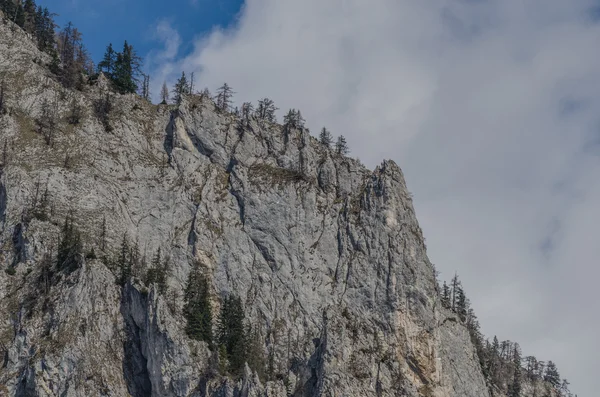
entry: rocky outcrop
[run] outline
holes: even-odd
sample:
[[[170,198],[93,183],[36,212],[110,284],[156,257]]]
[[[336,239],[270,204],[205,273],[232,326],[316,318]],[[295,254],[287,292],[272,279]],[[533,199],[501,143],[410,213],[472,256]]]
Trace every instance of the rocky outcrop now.
[[[0,77],[8,82],[7,99],[8,113],[1,118],[1,141],[7,140],[11,152],[0,178],[2,267],[12,271],[0,273],[0,348],[6,357],[0,372],[0,382],[8,395],[205,396],[443,396],[480,397],[489,395],[466,328],[439,304],[438,287],[401,169],[388,160],[373,171],[320,145],[304,128],[283,134],[281,126],[252,119],[246,125],[235,115],[217,110],[211,100],[192,95],[179,106],[152,105],[135,96],[111,95],[114,110],[102,122],[95,111],[97,102],[107,97],[101,86],[89,86],[82,92],[62,89],[44,66],[44,59],[27,40],[4,25],[0,27]],[[234,293],[242,297],[247,320],[261,331],[264,354],[271,359],[271,376],[262,380],[248,367],[240,380],[225,378],[215,370],[216,352],[186,336],[182,294],[191,268],[197,263],[208,278],[213,308],[217,311],[224,296]],[[49,258],[55,255],[60,226],[69,213],[82,232],[86,250],[93,248],[100,258],[115,254],[124,235],[138,244],[148,261],[159,247],[171,259],[166,294],[141,282],[145,269],[134,269],[134,277],[121,288],[108,260],[89,259],[75,272],[54,277],[50,286],[45,277]],[[35,129],[44,98],[56,105],[58,124],[50,147]],[[65,122],[73,100],[82,105],[86,114],[77,126]],[[36,198],[41,186],[49,193],[43,207]]]

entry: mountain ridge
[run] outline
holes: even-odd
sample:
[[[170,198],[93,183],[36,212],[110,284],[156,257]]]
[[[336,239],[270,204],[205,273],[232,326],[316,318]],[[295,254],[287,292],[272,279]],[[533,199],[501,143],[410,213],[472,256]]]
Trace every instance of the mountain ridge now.
[[[0,80],[6,82],[5,113],[0,120],[5,147],[0,176],[0,198],[2,261],[8,271],[0,275],[1,314],[4,318],[0,343],[6,357],[0,380],[8,395],[246,396],[321,395],[490,396],[469,332],[455,314],[443,307],[433,265],[427,259],[424,241],[400,167],[387,160],[373,171],[324,147],[304,128],[283,129],[281,125],[250,118],[246,120],[218,108],[208,96],[186,95],[179,105],[152,105],[134,94],[120,95],[110,91],[110,83],[104,78],[80,91],[64,88],[47,68],[51,57],[40,52],[24,33],[7,21],[0,28]],[[247,320],[260,331],[262,351],[272,364],[266,379],[247,364],[239,378],[219,372],[220,355],[206,343],[191,339],[185,332],[184,289],[195,266],[208,278],[211,307],[221,309],[225,296],[241,295]],[[74,272],[58,271],[52,260],[64,235],[63,220],[71,218],[80,231],[85,257]],[[119,269],[114,260],[126,239],[146,258],[131,269],[131,277],[119,285]],[[157,283],[147,283],[148,264],[159,248],[170,261],[163,293]],[[77,123],[69,123],[76,105],[81,113]]]

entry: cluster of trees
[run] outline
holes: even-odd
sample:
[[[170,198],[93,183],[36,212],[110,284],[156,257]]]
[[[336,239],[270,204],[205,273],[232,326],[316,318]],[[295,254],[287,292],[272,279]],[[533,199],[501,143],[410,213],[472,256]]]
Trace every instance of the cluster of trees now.
[[[242,104],[241,108],[232,108],[232,100],[234,93],[231,87],[226,83],[217,89],[217,94],[213,99],[215,104],[218,109],[224,112],[232,112],[238,116],[242,122],[242,128],[249,125],[252,116],[262,125],[266,122],[273,123],[277,123],[276,114],[277,108],[272,100],[268,98],[264,98],[258,101],[258,105],[255,109],[251,102],[246,102]],[[334,149],[336,154],[343,155],[348,155],[350,152],[347,142],[344,136],[340,135],[335,142],[331,133],[323,126],[318,139],[321,144],[329,149]],[[305,120],[302,115],[300,110],[294,109],[290,109],[283,119],[283,132],[286,139],[292,129],[305,129]],[[191,82],[189,82],[184,71],[173,87],[173,104],[180,104],[183,96],[193,94],[193,72]],[[161,91],[161,104],[168,104],[170,96],[166,82],[164,82]],[[209,97],[211,96],[206,88],[201,95]]]
[[[63,225],[57,252],[56,267],[57,271],[63,271],[67,273],[70,273],[78,269],[81,265],[84,259],[83,252],[83,246],[80,233],[78,229],[74,224],[72,215],[68,215]]]
[[[133,47],[125,41],[121,52],[115,51],[110,43],[103,57],[96,68],[83,42],[81,32],[69,21],[63,29],[56,32],[57,26],[54,20],[54,15],[47,8],[36,5],[35,0],[0,0],[0,8],[8,18],[34,37],[40,50],[52,55],[51,71],[57,75],[64,87],[81,89],[87,80],[92,83],[101,71],[113,82],[115,90],[121,93],[136,93],[140,88],[142,97],[149,100],[149,77],[141,72],[142,59],[136,53]]]
[[[243,305],[241,299],[235,295],[229,295],[223,299],[216,326],[216,334],[213,336],[213,315],[210,300],[209,284],[197,265],[190,273],[184,297],[185,301],[184,312],[187,321],[186,332],[190,338],[208,343],[209,347],[218,353],[219,371],[223,374],[229,374],[233,376],[241,376],[246,363],[261,376],[265,375],[266,362],[259,332],[246,325]]]
[[[34,37],[40,50],[53,54],[55,47],[55,25],[53,16],[46,7],[36,6],[35,0],[27,0],[23,1],[19,0],[0,0],[0,10],[4,13],[5,17],[12,21]]]
[[[480,330],[480,325],[467,297],[459,277],[455,274],[449,285],[444,281],[441,291],[441,302],[443,307],[455,313],[460,321],[466,325],[477,353],[482,370],[490,389],[499,389],[511,397],[520,397],[524,380],[528,380],[536,389],[536,395],[543,397],[549,396],[547,386],[554,389],[561,397],[573,397],[568,387],[570,383],[565,379],[561,379],[556,366],[552,361],[545,362],[539,361],[533,356],[528,356],[523,359],[519,345],[508,340],[500,342],[496,336],[490,341],[484,337]]]
[[[336,153],[340,155],[348,155],[350,152],[347,142],[344,136],[340,135],[336,140],[334,148]],[[333,136],[327,128],[323,127],[319,135],[319,141],[321,144],[329,149],[331,149],[333,142]]]
[[[143,77],[142,95],[145,99],[149,99],[149,76],[145,75],[141,72],[142,58],[137,55],[132,45],[125,41],[121,52],[116,52],[113,48],[112,43],[108,45],[102,60],[98,64],[97,71],[102,73],[111,80],[116,90],[120,93],[137,93],[140,81],[140,77]]]

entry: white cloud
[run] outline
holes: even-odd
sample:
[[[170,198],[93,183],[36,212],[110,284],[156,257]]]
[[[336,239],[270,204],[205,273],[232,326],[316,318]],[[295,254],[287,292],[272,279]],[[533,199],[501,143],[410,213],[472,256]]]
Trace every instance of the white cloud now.
[[[354,154],[373,167],[383,158],[392,158],[404,169],[410,189],[414,192],[417,212],[428,241],[430,257],[446,279],[458,270],[480,319],[485,333],[520,342],[524,352],[545,360],[554,359],[580,396],[592,396],[597,387],[594,370],[600,349],[596,339],[600,329],[600,311],[596,291],[600,250],[595,231],[600,223],[600,61],[600,27],[592,23],[589,12],[594,0],[485,0],[436,0],[425,2],[405,0],[379,0],[376,4],[362,0],[247,0],[238,24],[229,31],[217,30],[196,41],[194,52],[183,58],[167,57],[156,63],[159,76],[172,82],[182,71],[196,71],[200,87],[216,88],[225,80],[236,90],[240,102],[269,96],[283,109],[300,108],[313,132],[324,126],[347,137]]]

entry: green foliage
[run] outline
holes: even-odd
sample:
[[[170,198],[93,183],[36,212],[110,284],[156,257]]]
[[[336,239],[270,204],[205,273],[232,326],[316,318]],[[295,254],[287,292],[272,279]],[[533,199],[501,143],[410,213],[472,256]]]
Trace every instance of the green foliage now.
[[[263,342],[264,338],[257,326],[254,330],[249,324],[245,333],[246,347],[246,354],[248,366],[258,374],[260,380],[264,382],[267,377],[267,361],[265,355]]]
[[[114,71],[110,76],[117,89],[120,93],[135,93],[137,92],[142,60],[136,53],[132,45],[129,45],[126,40],[124,43],[122,52],[116,54],[116,59],[114,63]],[[109,48],[113,49],[110,45]]]
[[[513,352],[513,358],[512,362],[513,366],[513,378],[511,383],[508,389],[508,397],[520,397],[521,393],[521,355],[519,347],[516,343]]]
[[[228,364],[227,369],[230,374],[234,376],[242,376],[246,358],[246,340],[244,328],[244,312],[240,298],[234,295],[230,295],[224,299],[219,318],[217,339],[220,346],[224,346]]]
[[[110,79],[112,79],[115,69],[117,54],[114,49],[111,42],[107,47],[107,48],[102,60],[98,64],[98,72],[102,72]]]
[[[264,98],[258,101],[258,106],[255,113],[256,116],[259,120],[274,123],[276,122],[276,117],[275,112],[279,109],[275,107],[274,102],[268,98]]]
[[[183,96],[188,94],[190,89],[188,81],[184,71],[181,76],[177,81],[173,89],[174,97],[174,101],[176,104],[180,104]],[[165,99],[163,94],[163,96],[163,102]],[[167,96],[168,98],[168,91]]]
[[[304,128],[305,121],[301,114],[299,110],[294,109],[290,109],[284,117],[283,122],[283,129],[285,134],[287,134],[293,129],[300,129]]]
[[[324,146],[328,148],[330,148],[333,142],[333,138],[330,132],[324,127],[323,127],[320,133],[319,138],[319,142]]]
[[[351,152],[350,151],[345,138],[343,135],[340,135],[337,140],[336,142],[335,149],[337,154],[342,155],[347,155]]]
[[[509,397],[517,397],[521,396],[524,375],[530,382],[543,381],[566,397],[572,395],[568,389],[568,382],[562,382],[555,365],[551,360],[546,365],[532,356],[525,357],[526,369],[522,367],[521,351],[518,344],[507,340],[500,342],[495,335],[492,342],[485,340],[480,330],[479,323],[465,293],[458,275],[454,275],[450,284],[443,283],[441,294],[442,304],[457,314],[461,323],[465,324],[470,335],[472,344],[475,348],[483,374],[491,390],[495,388],[500,390]]]
[[[6,274],[11,275],[9,276],[14,276],[16,274],[16,270],[15,270],[14,266],[10,266],[6,269],[5,270]]]
[[[165,295],[167,288],[166,280],[167,282],[167,274],[169,267],[169,259],[167,258],[161,259],[161,251],[160,247],[159,247],[153,259],[152,258],[151,266],[148,270],[146,276],[146,284],[150,285],[152,284],[156,284],[158,288],[159,293]]]
[[[57,253],[57,262],[56,264],[57,270],[70,273],[78,269],[81,265],[83,256],[82,253],[83,248],[82,246],[80,234],[73,222],[72,216],[68,215],[66,218],[63,226]]]
[[[126,284],[130,278],[132,273],[132,261],[130,249],[126,234],[124,235],[122,240],[121,247],[119,255],[117,262],[120,270],[119,283],[122,286]]]
[[[232,102],[232,98],[234,93],[230,86],[225,82],[217,91],[216,102],[217,108],[223,111],[227,111],[231,108]]]
[[[442,291],[441,302],[443,307],[447,309],[451,309],[450,294],[450,289],[445,281],[444,280]]]
[[[212,324],[212,311],[209,298],[210,298],[209,287],[207,279],[200,271],[199,267],[196,265],[189,275],[184,297],[185,301],[184,312],[187,321],[186,332],[190,338],[207,342],[211,346],[213,341]]]
[[[549,383],[556,388],[559,387],[561,381],[559,373],[557,367],[553,361],[548,361],[546,368],[546,371],[544,375],[544,380]]]

